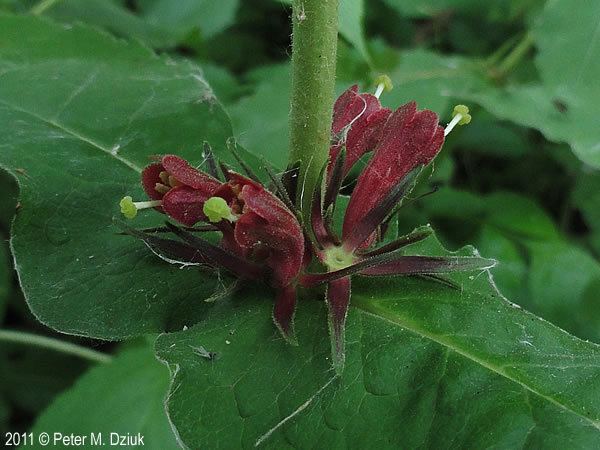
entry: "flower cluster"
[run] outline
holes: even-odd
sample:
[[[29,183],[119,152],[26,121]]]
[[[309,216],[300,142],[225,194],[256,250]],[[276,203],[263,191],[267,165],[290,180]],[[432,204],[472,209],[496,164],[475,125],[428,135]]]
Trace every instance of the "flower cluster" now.
[[[327,282],[326,302],[328,306],[334,366],[340,371],[344,363],[344,324],[350,300],[351,283],[350,276],[354,274],[365,276],[418,275],[435,276],[453,271],[490,267],[491,261],[478,258],[405,256],[399,250],[429,236],[429,231],[416,231],[384,245],[377,245],[385,231],[389,220],[403,199],[412,190],[417,174],[440,152],[446,132],[440,125],[436,114],[428,110],[418,110],[415,102],[410,102],[393,111],[382,107],[377,96],[366,93],[359,94],[356,85],[341,94],[335,105],[332,131],[334,142],[330,150],[330,159],[324,188],[314,196],[311,221],[317,248],[315,254],[327,269],[327,273],[313,274],[307,273],[302,276],[302,283],[307,286]],[[345,212],[340,238],[334,233],[331,222],[339,190],[345,177],[359,159],[371,151],[372,158],[359,175]],[[455,110],[456,124],[469,113],[462,106]]]
[[[157,253],[170,261],[185,264],[199,264],[225,268],[236,276],[246,279],[268,279],[277,291],[274,313],[275,322],[285,337],[293,341],[292,319],[296,301],[295,285],[302,266],[305,251],[304,234],[297,219],[282,201],[256,181],[224,168],[225,181],[195,169],[179,156],[165,155],[156,163],[146,167],[142,174],[142,186],[152,201],[136,203],[126,196],[121,202],[122,213],[133,218],[139,208],[154,207],[183,225],[191,227],[203,221],[222,233],[221,244],[217,246],[195,235],[189,230],[167,223],[168,229],[184,242],[156,237],[152,234],[126,228],[128,232],[139,237]]]
[[[406,196],[412,189],[421,170],[440,152],[445,136],[455,125],[467,123],[471,119],[465,106],[456,107],[453,121],[445,129],[441,127],[436,114],[427,110],[419,110],[413,101],[393,111],[381,106],[379,97],[386,83],[382,82],[375,95],[359,92],[357,86],[350,87],[335,102],[332,126],[332,142],[329,161],[323,172],[321,187],[314,192],[309,229],[302,227],[288,193],[282,182],[270,175],[276,187],[276,194],[269,191],[250,172],[247,177],[222,166],[223,178],[219,179],[213,158],[210,174],[200,171],[178,156],[164,155],[142,172],[142,185],[150,201],[134,202],[127,196],[121,202],[121,210],[126,217],[133,218],[139,209],[154,208],[180,223],[183,227],[168,222],[164,231],[169,231],[179,239],[161,237],[157,233],[125,227],[127,232],[141,239],[158,255],[170,262],[222,267],[243,280],[267,280],[277,293],[273,313],[275,323],[285,338],[294,344],[293,317],[296,305],[296,292],[299,286],[309,288],[325,283],[334,366],[340,372],[344,364],[344,327],[350,299],[351,275],[368,276],[419,275],[441,280],[440,274],[458,270],[470,270],[491,267],[492,261],[473,257],[406,256],[403,248],[427,237],[430,232],[420,230],[385,243],[383,239],[389,222]],[[356,162],[370,152],[371,159],[358,176],[345,213],[340,235],[334,230],[333,215],[341,187]],[[195,231],[218,230],[222,237],[218,245],[198,236]],[[307,266],[313,256],[326,271],[309,273]]]

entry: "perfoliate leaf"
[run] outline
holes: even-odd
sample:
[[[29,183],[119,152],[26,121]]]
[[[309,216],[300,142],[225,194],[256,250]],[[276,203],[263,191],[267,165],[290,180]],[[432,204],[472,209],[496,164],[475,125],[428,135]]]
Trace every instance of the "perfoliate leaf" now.
[[[184,331],[161,336],[157,342],[158,355],[171,367],[174,377],[168,404],[169,415],[184,442],[190,447],[345,448],[349,445],[359,448],[482,448],[493,446],[508,448],[594,448],[600,444],[600,347],[578,339],[517,307],[498,294],[487,271],[451,276],[460,289],[421,279],[401,278],[366,280],[354,277],[351,304],[346,326],[346,363],[342,377],[337,377],[332,367],[325,308],[318,293],[311,293],[299,302],[295,324],[300,346],[290,348],[273,328],[269,315],[270,305],[259,290],[248,290],[231,302],[220,303],[220,308],[212,310],[210,320]],[[433,237],[409,248],[412,253],[447,254]],[[191,348],[199,345],[220,355],[214,362],[198,357]],[[465,247],[459,255],[473,255],[473,250]]]
[[[19,181],[21,206],[15,219],[11,243],[22,288],[32,311],[42,322],[63,332],[112,339],[191,325],[207,309],[203,300],[224,288],[218,274],[166,264],[155,256],[140,242],[117,234],[119,230],[112,222],[113,216],[119,215],[118,201],[126,194],[143,201],[139,171],[150,162],[149,155],[175,152],[202,167],[202,148],[205,141],[209,142],[218,158],[232,161],[225,142],[233,134],[228,119],[196,66],[158,57],[142,46],[117,40],[101,32],[79,25],[64,27],[39,18],[2,16],[0,22],[0,121],[3,132],[0,167],[11,173]],[[140,228],[162,224],[163,215],[148,209],[130,224]]]

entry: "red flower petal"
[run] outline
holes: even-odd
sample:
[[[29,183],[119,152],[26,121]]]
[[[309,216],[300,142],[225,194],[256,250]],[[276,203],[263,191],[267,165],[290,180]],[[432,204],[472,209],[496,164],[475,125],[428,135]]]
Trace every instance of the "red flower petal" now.
[[[278,287],[287,285],[297,276],[302,267],[304,248],[304,241],[302,233],[289,228],[284,228],[280,226],[271,224],[253,212],[246,212],[236,223],[234,232],[236,242],[241,246],[252,250],[255,258],[264,260],[267,265],[272,269],[273,283]]]
[[[345,215],[343,227],[343,238],[350,236],[355,225],[411,170],[418,165],[428,163],[434,158],[441,148],[444,138],[444,129],[439,126],[437,114],[427,110],[417,112],[416,103],[412,102],[401,107],[390,116],[383,129],[381,140],[375,149],[373,157],[365,169],[358,178],[357,184],[353,192]]]
[[[279,330],[285,339],[296,346],[297,342],[294,333],[293,319],[294,317],[296,302],[296,293],[295,288],[291,286],[287,286],[278,290],[273,311],[273,320]]]
[[[141,176],[142,180],[142,185],[144,190],[149,197],[154,200],[159,200],[163,198],[163,194],[159,192],[155,189],[157,183],[163,183],[159,176],[159,174],[165,170],[162,164],[156,163],[148,166],[144,169]]]
[[[175,155],[166,155],[162,157],[161,162],[164,169],[178,181],[187,186],[205,191],[209,189],[215,190],[222,184],[221,182],[191,166],[187,161]]]
[[[342,374],[345,360],[345,323],[350,299],[351,283],[350,277],[345,277],[328,283],[326,298],[328,308],[328,312],[333,364],[338,374]]]
[[[337,135],[344,127],[348,125],[349,121],[346,113],[350,105],[355,99],[358,94],[358,85],[353,85],[341,94],[336,101],[334,105],[333,112],[332,131],[334,135]]]
[[[374,148],[381,135],[382,128],[391,111],[386,108],[382,108],[380,102],[374,95],[366,93],[359,94],[356,85],[348,89],[339,97],[334,106],[334,113],[332,129],[334,139],[344,132],[346,128],[350,126],[344,141],[334,144],[330,149],[330,172],[332,162],[336,159],[341,147],[345,144],[347,153],[344,168],[344,176],[348,172],[360,157]]]
[[[304,251],[304,238],[302,230],[296,218],[279,199],[256,183],[244,185],[240,195],[244,202],[244,212],[235,225],[235,239],[241,246],[267,252],[266,262],[273,271],[275,285],[283,286],[291,282],[297,275],[301,269]]]
[[[202,220],[207,220],[203,212],[203,206],[205,201],[212,196],[212,193],[193,188],[186,186],[180,186],[172,189],[164,195],[163,200],[162,207],[165,213],[179,222],[187,226],[192,226]]]
[[[344,173],[347,174],[356,162],[366,153],[374,149],[378,142],[381,138],[383,130],[383,126],[391,113],[391,110],[386,108],[375,111],[364,119],[359,119],[352,126],[348,134],[346,142],[347,155],[344,168]]]

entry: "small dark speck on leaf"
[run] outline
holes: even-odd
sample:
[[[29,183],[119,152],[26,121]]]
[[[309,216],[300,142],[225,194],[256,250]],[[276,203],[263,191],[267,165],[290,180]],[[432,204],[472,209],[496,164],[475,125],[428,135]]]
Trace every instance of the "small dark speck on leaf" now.
[[[554,106],[559,112],[564,114],[564,113],[568,112],[568,105],[564,102],[559,99],[553,99],[552,102]]]
[[[207,351],[204,347],[200,346],[196,347],[190,345],[191,350],[192,349],[194,353],[203,358],[213,361],[217,359],[218,355],[216,352]]]

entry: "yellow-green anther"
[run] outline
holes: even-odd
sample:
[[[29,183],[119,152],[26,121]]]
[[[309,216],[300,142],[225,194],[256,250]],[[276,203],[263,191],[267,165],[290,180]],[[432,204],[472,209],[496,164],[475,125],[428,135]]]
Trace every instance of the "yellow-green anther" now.
[[[376,86],[383,85],[384,90],[387,92],[391,91],[393,88],[393,84],[389,76],[385,75],[379,75],[375,80],[375,84]]]
[[[465,125],[470,123],[472,118],[470,114],[469,113],[469,108],[465,105],[456,105],[454,108],[452,115],[453,118],[460,114],[462,118],[458,121],[458,125]]]
[[[444,135],[446,136],[454,129],[456,125],[465,125],[471,122],[471,116],[469,113],[469,108],[464,105],[457,105],[454,109],[452,115],[452,119],[446,127],[444,131]]]
[[[220,197],[212,197],[205,201],[203,206],[203,210],[204,214],[208,217],[209,221],[213,223],[217,223],[224,219],[234,222],[237,218],[232,212],[230,207],[224,199]]]
[[[393,85],[391,79],[386,75],[380,75],[375,79],[376,89],[374,96],[379,99],[379,98],[384,91],[390,91],[393,87]]]
[[[136,217],[137,213],[137,208],[133,201],[131,196],[126,196],[121,199],[120,204],[121,213],[128,219],[132,219]]]
[[[131,219],[135,218],[138,210],[157,207],[162,205],[162,200],[153,200],[141,202],[133,202],[131,196],[125,196],[119,203],[122,213],[126,218]]]

